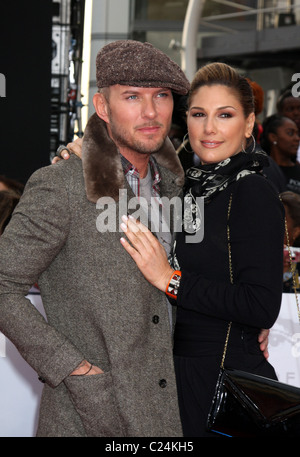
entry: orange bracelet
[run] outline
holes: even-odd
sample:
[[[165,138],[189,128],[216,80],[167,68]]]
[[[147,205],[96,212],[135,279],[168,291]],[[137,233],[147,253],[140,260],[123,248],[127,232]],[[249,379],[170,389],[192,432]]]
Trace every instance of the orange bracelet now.
[[[166,291],[165,293],[170,297],[174,299],[177,299],[178,289],[180,284],[181,276],[181,271],[177,270],[175,270],[172,275],[166,289]]]

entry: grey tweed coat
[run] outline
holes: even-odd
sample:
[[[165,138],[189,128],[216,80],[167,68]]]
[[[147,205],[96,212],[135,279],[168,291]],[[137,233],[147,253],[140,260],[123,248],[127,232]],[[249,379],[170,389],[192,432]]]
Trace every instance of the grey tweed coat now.
[[[82,161],[75,156],[35,172],[28,182],[23,196],[6,231],[0,239],[0,329],[16,346],[26,361],[33,367],[44,384],[37,436],[181,436],[181,430],[172,357],[172,341],[165,295],[151,286],[143,277],[120,242],[121,231],[100,233],[95,226],[99,212],[96,203],[99,197],[108,196],[114,199],[118,208],[119,189],[126,189],[129,198],[134,196],[124,176],[118,152],[107,134],[105,124],[94,114],[89,121],[85,134]],[[183,172],[168,139],[157,157],[162,176],[162,195],[170,197],[180,194]],[[34,282],[39,284],[47,319],[43,318],[25,297]],[[104,374],[87,376],[68,376],[84,358],[103,369]]]

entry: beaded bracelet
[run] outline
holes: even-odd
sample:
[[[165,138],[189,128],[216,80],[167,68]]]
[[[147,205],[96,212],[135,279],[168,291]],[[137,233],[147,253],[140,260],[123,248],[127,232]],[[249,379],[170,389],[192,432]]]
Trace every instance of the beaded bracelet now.
[[[181,276],[181,271],[177,270],[175,270],[172,275],[166,289],[166,291],[165,293],[170,297],[174,299],[177,299],[178,289],[180,284]]]

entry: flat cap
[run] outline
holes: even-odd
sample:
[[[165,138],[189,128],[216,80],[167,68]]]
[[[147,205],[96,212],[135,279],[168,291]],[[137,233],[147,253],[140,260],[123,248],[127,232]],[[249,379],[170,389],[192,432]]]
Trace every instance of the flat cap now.
[[[149,43],[144,43],[132,40],[120,40],[111,43],[105,46],[98,52],[96,60],[96,75],[98,88],[107,87],[116,84],[139,87],[161,87],[168,88],[178,94],[185,95],[189,90],[190,84],[181,68],[165,54]]]

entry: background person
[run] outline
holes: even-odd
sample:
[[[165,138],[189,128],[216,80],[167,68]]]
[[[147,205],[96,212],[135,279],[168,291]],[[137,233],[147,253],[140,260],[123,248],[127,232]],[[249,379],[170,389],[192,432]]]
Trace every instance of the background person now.
[[[300,134],[300,97],[294,97],[292,93],[292,89],[290,88],[282,93],[277,102],[277,113],[281,116],[287,117],[294,121],[298,129],[298,133]],[[296,159],[300,162],[300,147],[298,147]]]
[[[286,189],[300,194],[300,164],[296,161],[298,146],[299,148],[299,131],[294,121],[286,117],[276,115],[272,115],[264,120],[263,125],[263,132],[261,136],[261,146],[279,166],[285,178],[286,184]]]
[[[0,191],[0,235],[3,233],[11,218],[13,212],[18,202],[19,202],[20,196],[12,192],[2,190],[4,191]]]
[[[11,178],[9,178],[4,175],[0,175],[0,191],[5,190],[9,190],[14,192],[20,196],[22,195],[24,189],[24,185],[22,183]]]
[[[264,101],[264,93],[262,87],[254,81],[247,78],[247,80],[251,86],[253,92],[254,102],[255,124],[254,123],[253,135],[255,139],[256,145],[256,150],[261,150],[260,140],[263,132],[263,128],[261,123],[258,118],[259,114],[263,111]],[[268,162],[263,169],[263,173],[273,184],[278,193],[284,192],[286,189],[286,183],[285,178],[277,163],[268,154]]]

